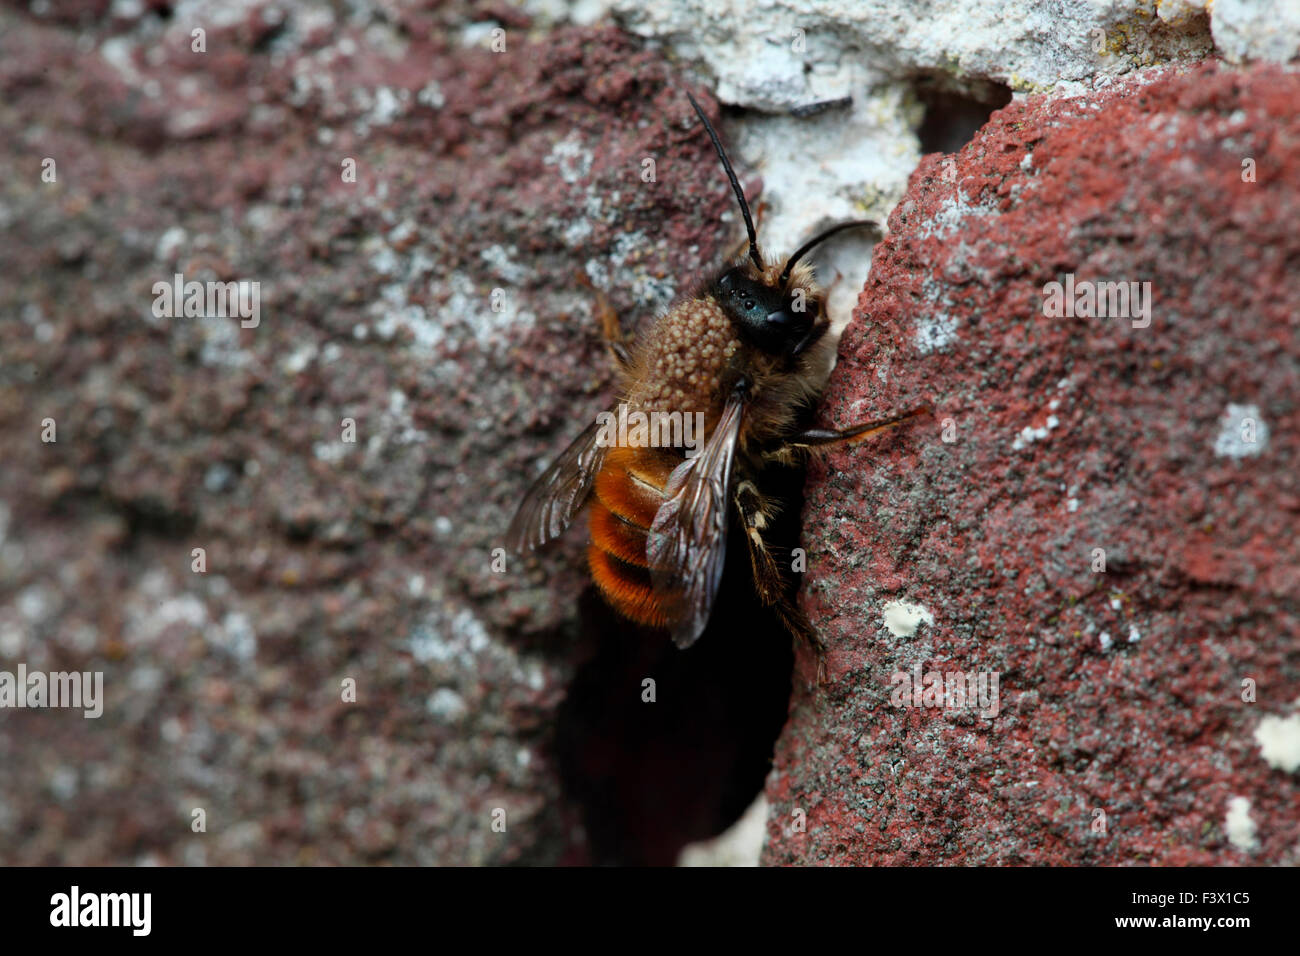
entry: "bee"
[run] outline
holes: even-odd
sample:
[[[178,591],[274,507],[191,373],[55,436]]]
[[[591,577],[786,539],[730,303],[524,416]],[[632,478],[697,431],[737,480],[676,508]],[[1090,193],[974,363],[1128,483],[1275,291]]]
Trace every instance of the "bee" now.
[[[738,202],[747,231],[747,249],[716,268],[677,301],[630,348],[617,330],[617,318],[606,315],[603,325],[619,370],[620,407],[650,416],[695,415],[703,422],[703,438],[697,451],[641,441],[613,442],[598,416],[535,482],[518,508],[508,531],[509,542],[519,553],[536,548],[559,536],[590,501],[588,563],[592,580],[608,604],[629,622],[668,633],[679,648],[690,647],[705,630],[719,590],[730,528],[746,536],[755,596],[778,615],[787,630],[822,654],[817,635],[796,604],[794,589],[763,535],[783,504],[765,491],[765,473],[837,445],[861,441],[927,412],[928,408],[835,430],[805,426],[824,384],[834,346],[827,337],[826,294],[803,259],[813,248],[841,231],[875,224],[861,221],[840,223],[815,235],[784,260],[763,258],[750,209],[719,137],[694,97],[686,94],[712,142]]]

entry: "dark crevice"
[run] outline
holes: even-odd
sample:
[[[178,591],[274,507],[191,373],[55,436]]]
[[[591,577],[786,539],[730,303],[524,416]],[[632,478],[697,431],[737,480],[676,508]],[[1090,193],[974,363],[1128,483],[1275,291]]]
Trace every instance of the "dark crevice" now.
[[[914,82],[914,91],[926,110],[918,132],[922,154],[937,152],[953,153],[969,142],[994,112],[1010,103],[1013,95],[1009,87],[988,81],[956,89],[943,75],[921,75]]]

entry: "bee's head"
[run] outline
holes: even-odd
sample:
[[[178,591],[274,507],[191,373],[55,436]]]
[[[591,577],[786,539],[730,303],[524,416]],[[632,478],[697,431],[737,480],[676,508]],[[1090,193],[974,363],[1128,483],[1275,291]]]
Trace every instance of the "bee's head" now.
[[[824,314],[824,297],[812,281],[810,271],[802,268],[799,275],[782,282],[775,265],[758,272],[750,262],[744,261],[724,270],[712,283],[709,291],[734,323],[741,338],[768,353],[795,357],[822,336],[829,324]]]

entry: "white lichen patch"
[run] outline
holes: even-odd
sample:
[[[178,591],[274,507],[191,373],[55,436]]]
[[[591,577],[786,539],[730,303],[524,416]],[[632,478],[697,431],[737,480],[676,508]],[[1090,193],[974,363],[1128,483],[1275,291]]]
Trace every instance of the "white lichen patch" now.
[[[140,79],[140,74],[135,65],[133,58],[133,51],[134,45],[130,38],[125,36],[116,36],[104,40],[100,46],[99,53],[101,57],[105,62],[116,70],[122,80],[129,86],[138,86]]]
[[[182,227],[177,225],[170,227],[163,232],[156,243],[154,255],[157,260],[164,263],[172,263],[175,259],[177,252],[185,246],[189,239],[188,232]]]
[[[994,206],[986,203],[972,204],[959,188],[953,195],[941,200],[929,221],[918,230],[921,236],[945,239],[959,232],[968,219],[993,215],[997,211]]]
[[[921,605],[895,599],[882,607],[882,619],[886,628],[896,637],[912,637],[923,624],[930,625],[934,624],[934,616],[928,609]]]
[[[313,455],[317,460],[333,464],[344,460],[354,446],[350,443],[332,440],[313,443]]]
[[[223,651],[246,664],[254,659],[257,648],[256,633],[247,614],[237,611],[231,611],[224,615],[219,626],[210,626],[204,630],[204,635],[210,645]]]
[[[281,370],[290,375],[295,375],[305,370],[317,357],[319,350],[316,342],[307,342],[297,348],[286,356],[280,363]]]
[[[239,319],[215,318],[195,320],[202,343],[199,354],[199,361],[205,366],[228,368],[244,368],[253,364],[253,356],[241,346]]]
[[[564,182],[571,185],[587,177],[590,173],[594,158],[592,152],[584,147],[576,134],[571,134],[567,137],[555,143],[550,152],[543,160],[544,165],[555,166]]]
[[[426,709],[429,714],[448,722],[452,722],[463,716],[467,709],[463,698],[453,690],[446,688],[440,688],[428,697],[426,704]]]
[[[446,99],[440,84],[435,80],[431,80],[416,94],[416,102],[421,105],[427,106],[433,109],[440,109],[445,105]]]
[[[646,275],[638,275],[633,282],[631,290],[633,301],[639,306],[643,307],[652,314],[659,314],[667,310],[677,296],[677,285],[669,278],[662,278]]]
[[[932,276],[926,276],[921,289],[925,302],[916,319],[914,341],[918,352],[926,354],[945,348],[956,338],[959,321],[951,311],[956,305],[951,295],[951,287]]]
[[[528,268],[518,262],[518,251],[516,247],[496,244],[481,251],[480,256],[488,265],[493,276],[515,285],[521,284],[528,278],[529,272]]]
[[[918,351],[924,355],[944,348],[956,338],[958,322],[954,316],[943,314],[936,314],[917,318],[915,325],[915,344]]]
[[[1254,733],[1255,742],[1259,747],[1262,758],[1272,767],[1290,773],[1300,769],[1300,711],[1285,717],[1269,715],[1262,718]]]
[[[582,26],[591,25],[606,17],[612,4],[612,0],[522,0],[520,6],[536,21],[549,26],[565,23],[571,23]]]
[[[405,393],[393,388],[390,392],[388,406],[383,416],[381,431],[393,444],[405,445],[422,443],[428,439],[428,433],[414,426],[409,398]]]
[[[473,666],[474,656],[488,650],[493,644],[481,622],[467,609],[457,609],[445,618],[442,611],[435,613],[435,623],[438,627],[418,626],[409,637],[408,646],[415,661],[422,663],[439,663],[456,662],[466,669]]]
[[[520,652],[495,637],[469,608],[449,604],[445,594],[436,582],[428,582],[429,611],[417,620],[404,642],[414,662],[423,670],[427,670],[440,687],[426,702],[426,709],[435,717],[452,720],[465,713],[481,714],[486,700],[497,691],[483,677],[489,673],[500,675],[513,686],[538,691],[555,682],[554,669],[541,657]]]
[[[535,321],[535,313],[518,307],[519,295],[510,283],[493,284],[494,279],[481,286],[465,273],[455,270],[442,279],[429,282],[429,293],[432,298],[442,300],[440,305],[430,307],[408,302],[407,284],[423,280],[425,264],[417,253],[405,269],[399,264],[393,268],[399,279],[380,288],[381,298],[367,308],[374,320],[373,331],[378,338],[390,342],[404,327],[410,334],[409,351],[425,357],[432,357],[446,339],[448,329],[468,328],[474,341],[484,347],[491,346],[503,334],[510,334],[514,329],[531,327]],[[489,253],[496,267],[510,270],[513,266],[508,249],[499,249],[497,253]],[[381,258],[376,265],[389,266],[387,260]],[[361,337],[368,333],[363,329]]]
[[[1059,419],[1053,415],[1049,415],[1042,427],[1025,426],[1013,440],[1012,450],[1020,450],[1035,442],[1045,439],[1051,431],[1059,425]]]
[[[1269,428],[1261,417],[1259,407],[1253,404],[1241,404],[1229,403],[1219,421],[1220,429],[1214,440],[1214,452],[1216,456],[1237,459],[1261,455],[1268,444]]]
[[[388,125],[400,118],[406,111],[410,96],[409,90],[381,86],[375,89],[371,101],[370,109],[364,120],[369,125]]]
[[[568,249],[579,249],[584,247],[593,231],[593,226],[588,218],[583,217],[571,220],[560,226],[558,230],[562,240]]]
[[[1251,802],[1247,797],[1234,796],[1229,799],[1224,822],[1225,833],[1233,846],[1244,852],[1252,852],[1259,847],[1256,837],[1256,826],[1250,814]]]
[[[500,23],[494,20],[484,20],[465,25],[461,28],[459,37],[461,45],[466,48],[477,47],[486,47],[502,27]]]

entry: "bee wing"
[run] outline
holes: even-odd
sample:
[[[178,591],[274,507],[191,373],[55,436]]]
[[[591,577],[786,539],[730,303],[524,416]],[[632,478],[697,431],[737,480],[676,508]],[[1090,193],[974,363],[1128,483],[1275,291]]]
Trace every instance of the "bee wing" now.
[[[654,590],[669,617],[677,622],[672,635],[677,646],[685,648],[697,640],[707,623],[721,579],[726,550],[730,477],[744,404],[740,395],[731,398],[702,451],[673,470],[664,490],[666,500],[659,507],[647,539],[647,554]]]
[[[605,458],[606,446],[598,441],[602,425],[598,420],[587,427],[534,483],[525,496],[512,520],[507,535],[508,544],[518,552],[534,549],[559,536],[586,502]]]

